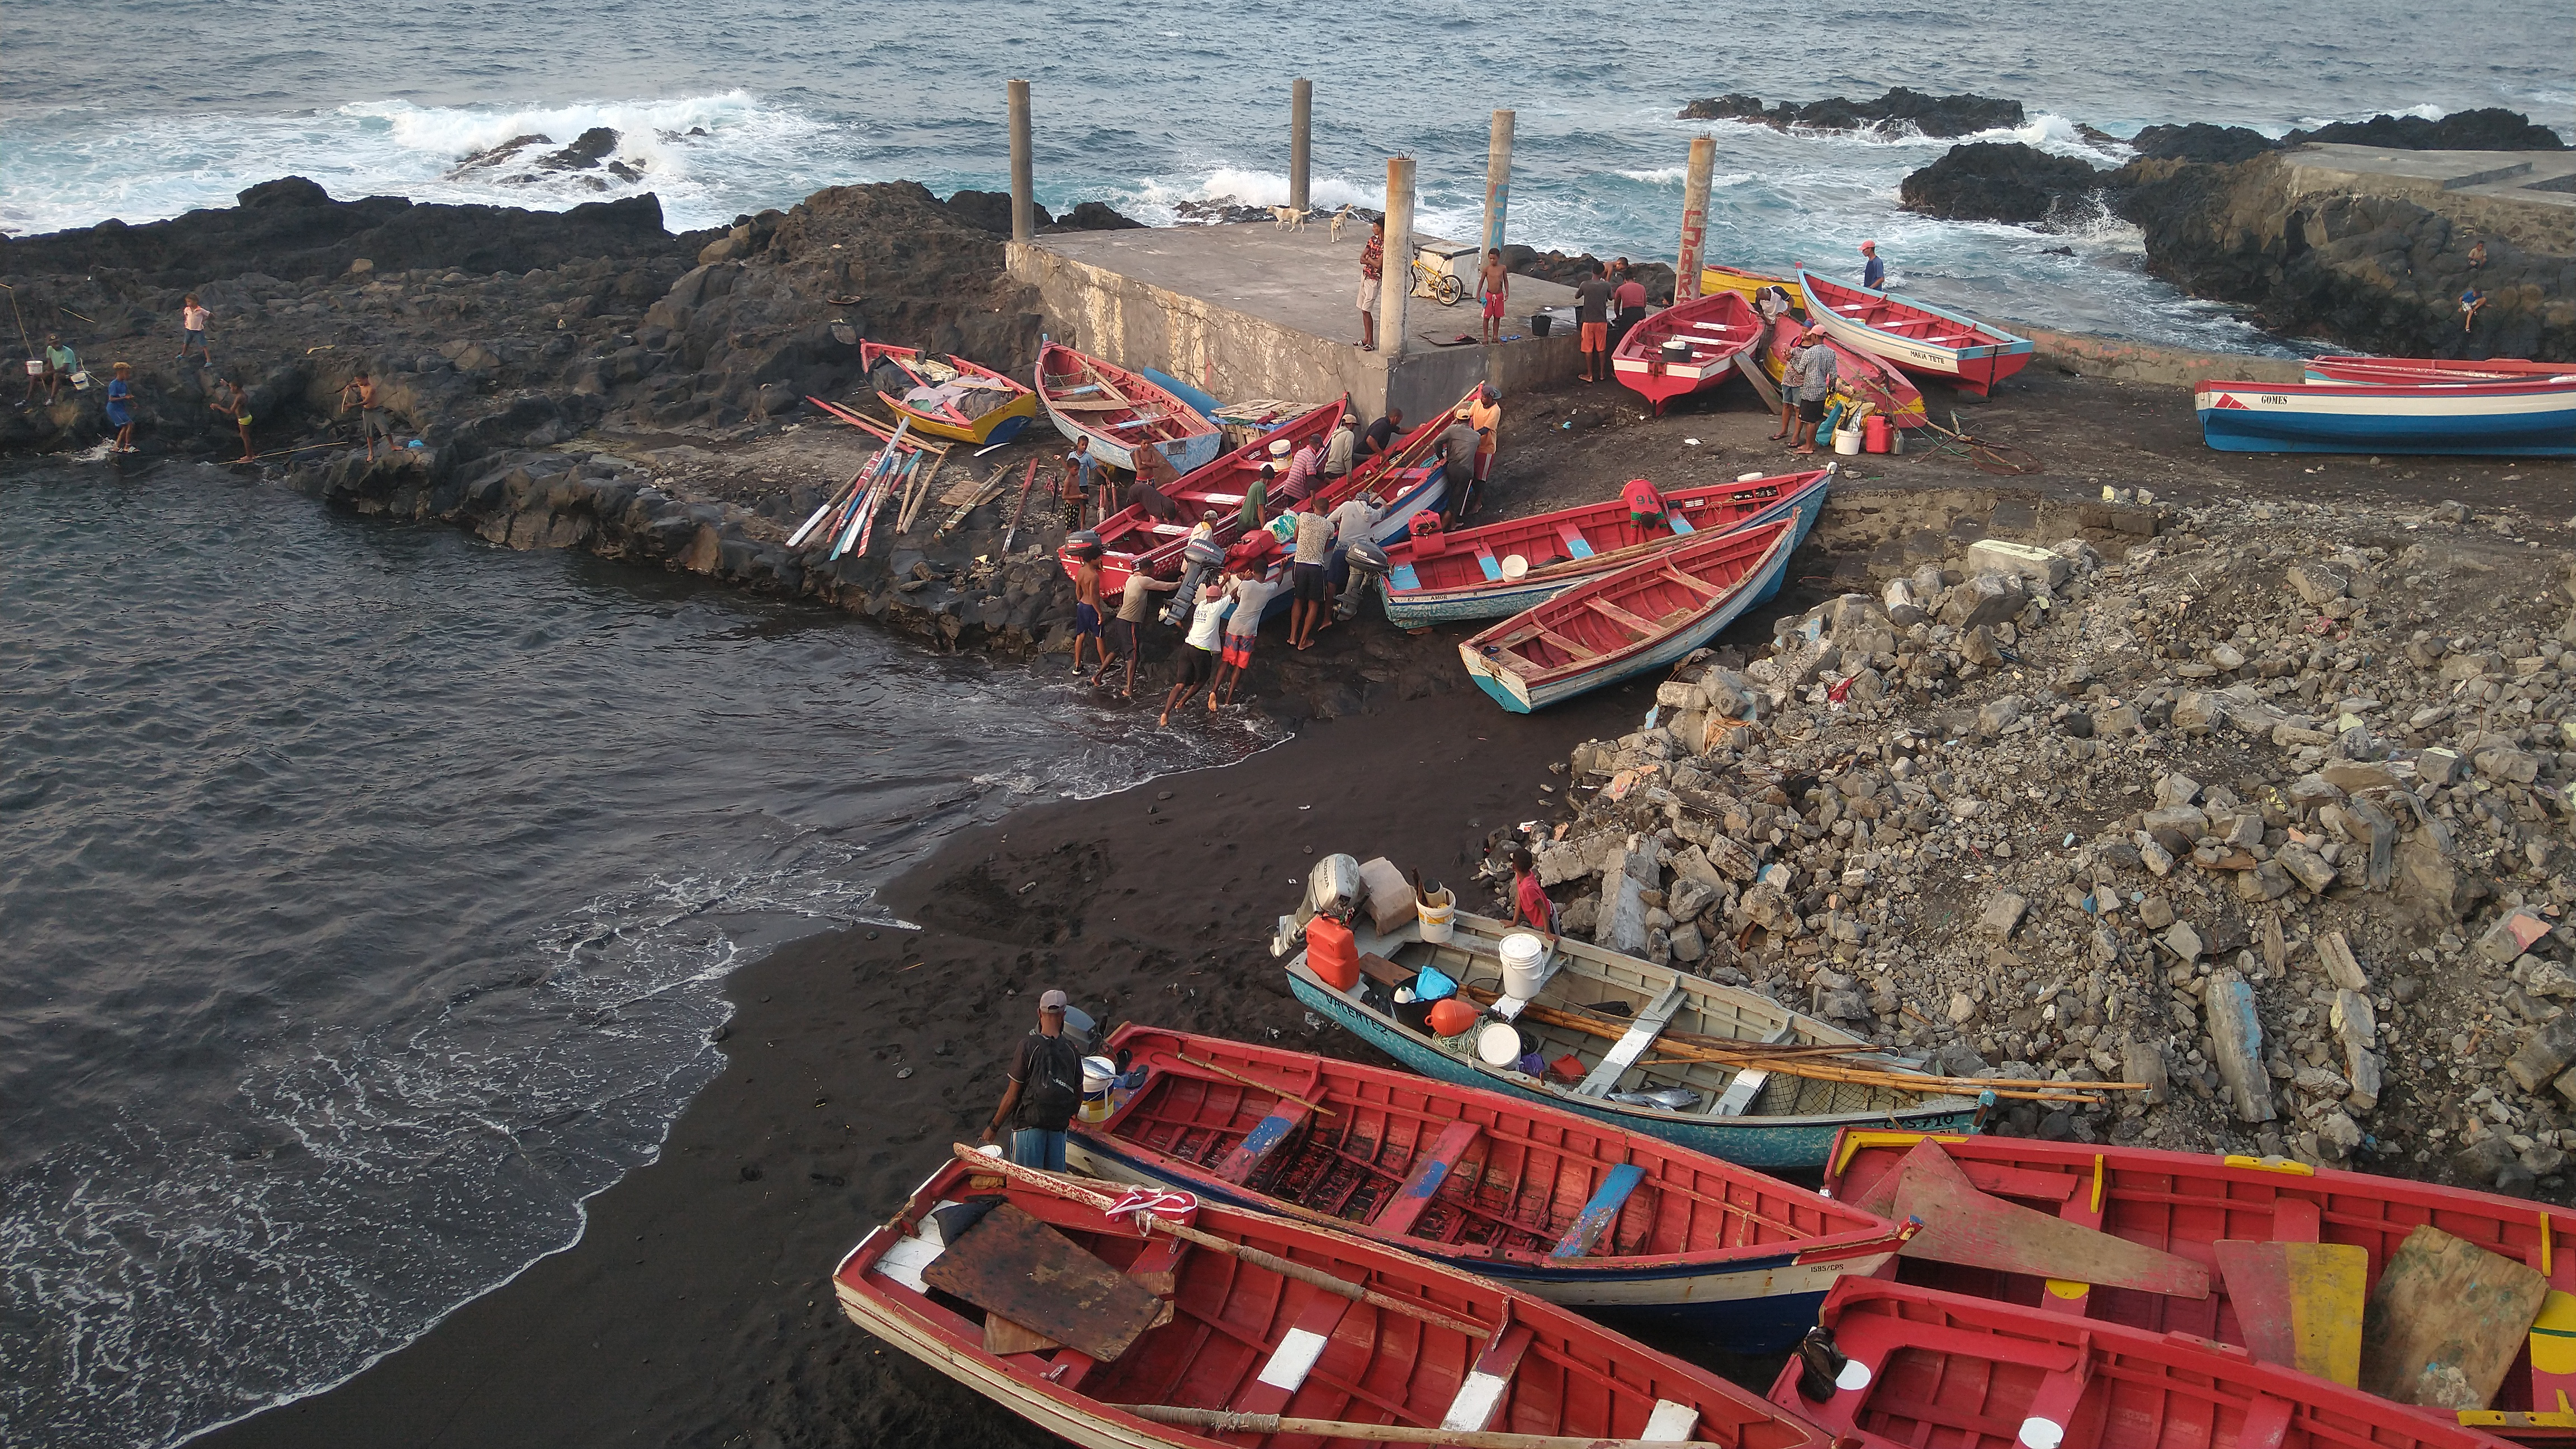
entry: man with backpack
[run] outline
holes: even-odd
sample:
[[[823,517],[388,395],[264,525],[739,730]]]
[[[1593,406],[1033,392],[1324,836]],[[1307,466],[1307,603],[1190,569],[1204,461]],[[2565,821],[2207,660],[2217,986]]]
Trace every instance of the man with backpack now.
[[[1007,1088],[995,1115],[979,1140],[991,1144],[1007,1120],[1015,1127],[1008,1155],[1016,1165],[1056,1172],[1065,1171],[1067,1130],[1080,1105],[1082,1074],[1081,1049],[1064,1030],[1069,998],[1063,990],[1050,988],[1040,996],[1038,1029],[1020,1040],[1009,1071]]]

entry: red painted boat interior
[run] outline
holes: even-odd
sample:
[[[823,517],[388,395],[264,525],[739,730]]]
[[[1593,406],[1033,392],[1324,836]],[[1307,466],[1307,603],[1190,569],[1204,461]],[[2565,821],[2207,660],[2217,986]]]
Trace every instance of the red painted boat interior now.
[[[1908,427],[1922,425],[1925,407],[1919,391],[1885,360],[1856,352],[1821,334],[1818,343],[1832,350],[1837,362],[1837,378],[1845,390],[1889,416],[1894,425]],[[1786,361],[1806,327],[1791,317],[1776,319],[1764,364],[1775,381],[1785,375]]]
[[[2076,1299],[2047,1293],[2037,1277],[1910,1259],[1899,1260],[1901,1281],[2158,1332],[2178,1331],[2241,1346],[2247,1337],[2228,1297],[2212,1244],[2224,1238],[2358,1245],[2369,1254],[2368,1283],[2374,1287],[2386,1262],[2416,1226],[2431,1226],[2542,1272],[2554,1289],[2576,1292],[2576,1212],[2408,1180],[2332,1170],[2303,1171],[2229,1165],[2214,1156],[1981,1137],[1941,1145],[1981,1191],[2191,1260],[2211,1270],[2213,1292],[2201,1301],[2097,1285]],[[1825,1184],[1838,1199],[1862,1196],[1911,1149],[1913,1134],[1869,1134]],[[2494,1408],[2529,1412],[2535,1383],[2527,1348],[2498,1393]],[[2098,1220],[2094,1203],[2097,1171],[2100,1185]]]
[[[1491,582],[1482,560],[1490,556],[1498,571],[1504,558],[1522,556],[1534,574],[1562,564],[1565,572],[1592,573],[1613,565],[1606,556],[1651,545],[1666,546],[1689,538],[1661,528],[1650,533],[1635,526],[1625,500],[1617,498],[1538,516],[1509,520],[1446,534],[1439,555],[1418,558],[1408,542],[1388,550],[1393,564],[1413,566],[1419,592],[1477,588]],[[1808,487],[1817,486],[1825,475],[1819,470],[1665,493],[1669,511],[1680,514],[1697,534],[1730,529]],[[1579,555],[1573,545],[1579,539],[1590,553]]]
[[[1577,586],[1499,625],[1469,643],[1531,686],[1557,676],[1584,672],[1657,641],[1713,607],[1758,572],[1773,548],[1784,547],[1792,524],[1784,521],[1694,542],[1654,555],[1652,562]]]
[[[1413,1075],[1207,1037],[1129,1026],[1111,1039],[1153,1070],[1143,1089],[1097,1129],[1126,1153],[1158,1158],[1183,1174],[1286,1201],[1316,1213],[1454,1251],[1477,1250],[1535,1262],[1557,1249],[1614,1168],[1634,1163],[1647,1173],[1587,1256],[1598,1258],[1688,1257],[1696,1261],[1767,1257],[1824,1239],[1880,1243],[1888,1224],[1757,1172],[1615,1130],[1571,1113],[1534,1113],[1499,1095],[1465,1092]],[[1435,1158],[1446,1174],[1415,1216],[1400,1195],[1404,1184]],[[1282,1089],[1263,1091],[1180,1059],[1185,1056]],[[1316,1114],[1281,1091],[1329,1109]]]
[[[1484,1428],[1502,1433],[1637,1438],[1660,1399],[1698,1410],[1692,1437],[1738,1449],[1826,1449],[1824,1436],[1745,1389],[1642,1348],[1551,1305],[1405,1254],[1323,1229],[1205,1205],[1192,1223],[1198,1230],[1481,1327],[1477,1336],[1338,1295],[1222,1252],[1162,1235],[1143,1238],[1133,1222],[957,1163],[924,1184],[896,1223],[871,1235],[835,1272],[837,1291],[899,1317],[893,1332],[1008,1382],[1008,1396],[1047,1402],[1057,1412],[1091,1416],[1149,1443],[1314,1446],[1313,1437],[1209,1434],[1145,1424],[1116,1410],[1121,1403],[1224,1410],[1431,1429],[1442,1425],[1472,1367],[1499,1374],[1508,1386]],[[999,1194],[1095,1257],[1167,1297],[1173,1313],[1105,1363],[1064,1346],[1001,1355],[985,1350],[985,1311],[933,1288],[925,1294],[877,1266],[937,1203]],[[1294,1329],[1325,1340],[1310,1369],[1281,1368],[1279,1349]]]
[[[1827,1428],[1881,1449],[2028,1449],[2032,1420],[2062,1429],[2064,1449],[2494,1449],[2498,1441],[2431,1416],[2397,1411],[2353,1389],[2254,1361],[2239,1351],[2180,1336],[2151,1335],[2014,1313],[1988,1303],[1878,1281],[1846,1279],[1828,1299],[1823,1316],[1844,1354],[1878,1367],[1867,1388],[1837,1393],[1821,1405],[1797,1397],[1798,1362],[1794,1357],[1773,1389],[1774,1402],[1792,1405]]]
[[[2560,378],[2576,374],[2576,363],[2539,362],[2519,359],[2439,359],[2362,356],[2329,356],[2310,359],[2305,367],[2330,378],[2372,382],[2466,383]]]
[[[1717,384],[1732,375],[1734,359],[1760,343],[1764,333],[1760,318],[1741,294],[1727,291],[1672,306],[1646,317],[1627,332],[1614,353],[1614,372],[1621,383],[1652,401],[1659,413],[1666,401]],[[1687,344],[1688,358],[1667,360],[1663,348],[1669,340]]]
[[[1215,431],[1213,425],[1146,378],[1058,344],[1049,344],[1041,350],[1038,372],[1040,391],[1050,405],[1070,415],[1078,424],[1124,446],[1170,442]]]
[[[1179,512],[1175,522],[1158,522],[1139,508],[1121,509],[1096,528],[1104,543],[1104,590],[1122,586],[1133,560],[1152,558],[1147,571],[1165,575],[1174,569],[1153,564],[1176,564],[1179,545],[1207,509],[1219,512],[1217,537],[1221,543],[1240,532],[1239,509],[1260,468],[1270,462],[1269,443],[1288,440],[1292,451],[1326,438],[1340,405],[1328,403],[1162,487]],[[1285,500],[1275,488],[1266,498],[1267,511],[1275,517]],[[1113,559],[1119,566],[1115,586],[1106,578]],[[1279,461],[1278,472],[1285,476],[1285,460]]]

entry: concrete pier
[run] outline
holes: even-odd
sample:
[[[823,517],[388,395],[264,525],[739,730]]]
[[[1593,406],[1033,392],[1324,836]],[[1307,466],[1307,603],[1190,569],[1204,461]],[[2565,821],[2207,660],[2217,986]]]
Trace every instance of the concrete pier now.
[[[1476,346],[1479,320],[1470,276],[1465,300],[1452,308],[1412,297],[1406,351],[1400,356],[1358,350],[1358,259],[1368,228],[1355,222],[1335,245],[1321,220],[1291,232],[1263,223],[1048,234],[1008,249],[1012,277],[1038,288],[1052,337],[1129,368],[1155,367],[1231,401],[1323,402],[1346,393],[1372,418],[1392,404],[1417,421],[1455,402],[1476,382],[1491,382],[1504,396],[1561,386],[1577,374],[1577,343],[1569,325],[1541,340],[1530,323],[1532,312],[1573,304],[1572,290],[1531,277],[1513,276],[1503,343]],[[1390,272],[1401,272],[1402,261],[1390,255]]]
[[[1012,241],[1025,244],[1033,239],[1034,231],[1033,169],[1029,81],[1013,78],[1007,82],[1011,186],[1012,192]]]
[[[2337,144],[2312,144],[2281,154],[2286,183],[2292,204],[2337,195],[2398,197],[2525,249],[2565,255],[2576,252],[2576,152],[2410,151]]]
[[[1415,285],[1410,267],[1414,242],[1412,231],[1415,198],[1414,181],[1415,164],[1411,158],[1399,156],[1388,159],[1379,307],[1377,313],[1377,349],[1391,360],[1399,359],[1406,353],[1408,301]]]
[[[1510,163],[1516,118],[1516,111],[1499,109],[1492,112],[1482,234],[1479,251],[1480,266],[1483,255],[1506,244]]]
[[[1312,81],[1301,77],[1293,80],[1288,205],[1302,214],[1309,208],[1311,145],[1311,117]]]
[[[1712,183],[1714,140],[1704,134],[1691,142],[1685,181],[1684,200],[1676,272],[1676,303],[1699,296],[1708,201]]]

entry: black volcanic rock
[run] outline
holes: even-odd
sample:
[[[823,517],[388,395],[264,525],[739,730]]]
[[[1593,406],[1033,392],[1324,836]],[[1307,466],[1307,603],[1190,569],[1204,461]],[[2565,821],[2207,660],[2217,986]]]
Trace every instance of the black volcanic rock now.
[[[2085,197],[2102,185],[2104,175],[2082,162],[2019,143],[1976,142],[1956,146],[1932,164],[1907,176],[1901,184],[1901,203],[1905,209],[1951,220],[1977,220],[2027,224],[2044,221],[2064,199]]]
[[[2437,120],[2381,114],[2366,121],[2334,123],[2310,132],[2292,131],[2283,144],[2338,143],[2411,150],[2567,150],[2567,143],[2551,128],[2531,122],[2525,114],[2500,108],[2485,108],[2449,114]]]
[[[2129,142],[2140,160],[2175,160],[2232,165],[2276,148],[2278,143],[2249,128],[2196,122],[2182,125],[2157,125],[2144,128]]]
[[[620,138],[618,132],[609,127],[595,127],[585,131],[571,144],[534,162],[534,166],[541,171],[581,170],[595,168],[615,150]]]
[[[290,176],[251,186],[237,193],[237,201],[243,208],[258,208],[272,206],[315,206],[332,204],[328,194],[320,185],[300,176]]]
[[[1688,102],[1679,113],[1681,119],[1728,119],[1768,125],[1785,130],[1793,126],[1816,130],[1848,131],[1886,125],[1907,125],[1926,137],[1945,138],[2022,125],[2027,121],[2023,106],[2017,101],[1966,94],[1937,96],[1896,86],[1875,101],[1857,101],[1842,97],[1831,97],[1805,104],[1782,102],[1765,109],[1757,97],[1736,93]]]
[[[962,219],[971,224],[999,235],[1008,236],[1012,228],[1012,198],[1008,193],[971,190],[961,190],[951,195],[945,204]],[[1055,220],[1044,206],[1033,204],[1033,225],[1041,227],[1053,225]]]
[[[1102,230],[1142,228],[1144,224],[1123,216],[1106,203],[1098,201],[1086,201],[1077,204],[1059,220],[1058,225],[1064,230]]]

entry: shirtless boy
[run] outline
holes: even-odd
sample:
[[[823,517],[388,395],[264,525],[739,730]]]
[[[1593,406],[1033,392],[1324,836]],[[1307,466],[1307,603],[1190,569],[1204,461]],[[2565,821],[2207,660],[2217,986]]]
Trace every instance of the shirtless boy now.
[[[379,400],[378,385],[367,371],[360,371],[342,390],[341,412],[346,412],[353,397],[361,411],[361,434],[368,460],[372,461],[375,438],[382,436],[385,441],[389,458],[394,450],[394,435],[390,415]]]
[[[1505,312],[1509,276],[1498,249],[1489,249],[1479,277],[1478,294],[1483,301],[1482,342],[1489,345],[1499,343]]]
[[[1091,644],[1098,658],[1098,677],[1107,674],[1109,660],[1103,630],[1100,566],[1096,555],[1082,559],[1075,576],[1077,599],[1074,629],[1072,672],[1077,675],[1082,672],[1085,640]]]

